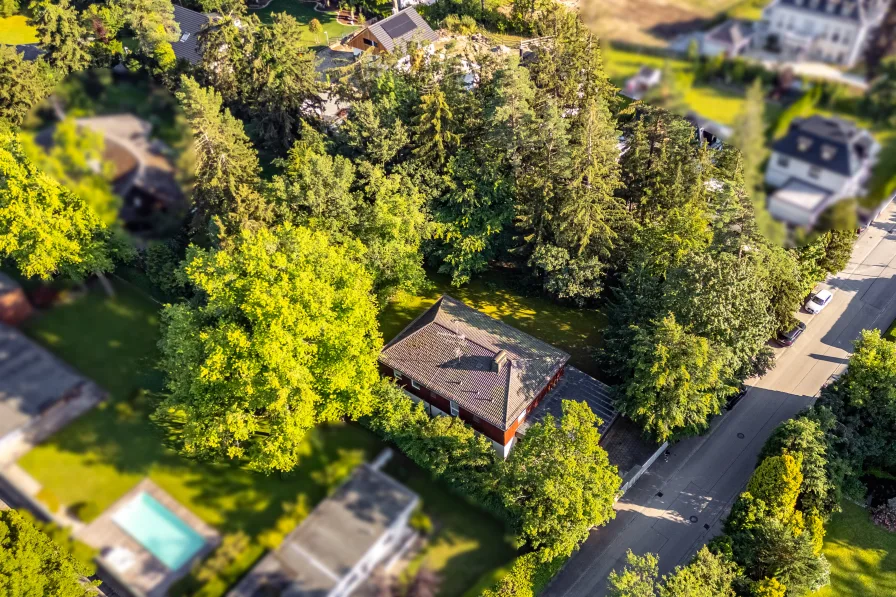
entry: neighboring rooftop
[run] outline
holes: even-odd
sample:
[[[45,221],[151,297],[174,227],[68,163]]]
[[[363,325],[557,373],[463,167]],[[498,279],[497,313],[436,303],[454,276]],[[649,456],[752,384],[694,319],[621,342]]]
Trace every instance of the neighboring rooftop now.
[[[815,13],[821,15],[847,19],[853,21],[859,22],[863,20],[867,7],[867,0],[778,0],[779,5]]]
[[[851,176],[860,170],[863,164],[870,154],[874,141],[868,132],[861,129],[851,122],[838,118],[817,115],[804,119],[794,119],[786,136],[775,142],[772,147],[774,151],[847,176]]]
[[[406,45],[409,41],[430,42],[438,41],[438,36],[414,8],[407,8],[383,20],[368,26],[368,30],[376,37],[386,51],[391,52]]]
[[[747,41],[754,34],[754,25],[750,22],[735,20],[728,20],[707,33],[706,38],[725,45],[738,46]]]
[[[531,425],[543,421],[547,414],[551,414],[558,422],[562,415],[562,401],[567,400],[585,402],[596,415],[602,420],[598,430],[603,435],[618,416],[610,387],[597,380],[574,367],[567,367],[561,380],[528,416],[518,429],[517,434],[524,434]]]
[[[187,61],[195,65],[201,61],[199,50],[199,40],[197,34],[209,24],[212,20],[210,16],[174,4],[174,18],[180,29],[180,39],[171,45],[176,57]]]
[[[421,383],[439,395],[454,401],[467,411],[502,429],[507,429],[546,386],[569,359],[568,354],[517,329],[474,309],[447,295],[443,295],[432,307],[415,320],[384,348],[380,356],[380,362]]]
[[[42,347],[14,328],[0,324],[0,438],[25,426],[61,399],[74,393],[86,380]]]
[[[228,595],[246,597],[264,594],[265,590],[279,591],[291,597],[321,597],[330,593],[355,567],[393,526],[413,509],[419,501],[418,496],[390,477],[369,465],[361,465],[333,495],[320,503],[302,523],[285,538],[279,548],[265,556]]]

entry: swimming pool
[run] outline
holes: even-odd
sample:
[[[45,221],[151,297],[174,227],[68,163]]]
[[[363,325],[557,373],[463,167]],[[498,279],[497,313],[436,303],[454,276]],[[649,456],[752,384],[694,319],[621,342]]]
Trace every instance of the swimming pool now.
[[[172,570],[176,570],[185,564],[201,549],[205,542],[204,538],[148,493],[141,492],[116,512],[111,519],[167,567]]]

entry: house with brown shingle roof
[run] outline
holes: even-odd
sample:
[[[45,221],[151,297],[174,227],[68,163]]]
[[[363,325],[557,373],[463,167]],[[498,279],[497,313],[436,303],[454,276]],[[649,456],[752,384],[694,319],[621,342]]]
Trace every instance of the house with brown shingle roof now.
[[[443,295],[431,308],[417,318],[385,346],[379,357],[380,371],[383,376],[391,377],[416,401],[422,401],[430,415],[446,415],[458,417],[492,441],[499,453],[506,457],[514,443],[518,428],[562,377],[570,355],[565,352],[472,308],[447,295]]]

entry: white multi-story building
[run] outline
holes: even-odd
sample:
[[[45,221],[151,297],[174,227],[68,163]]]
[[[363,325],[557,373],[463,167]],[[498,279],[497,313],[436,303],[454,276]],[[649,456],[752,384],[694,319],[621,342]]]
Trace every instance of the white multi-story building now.
[[[767,184],[777,190],[768,198],[768,210],[774,218],[796,226],[809,227],[814,225],[819,215],[826,209],[840,200],[864,196],[880,147],[868,131],[857,128],[853,123],[837,118],[814,116],[809,118],[793,120],[787,135],[773,144],[765,178]]]
[[[784,59],[822,61],[850,68],[860,60],[862,52],[875,28],[881,23],[891,0],[774,0],[764,9],[759,28],[760,44],[767,50],[780,53]]]

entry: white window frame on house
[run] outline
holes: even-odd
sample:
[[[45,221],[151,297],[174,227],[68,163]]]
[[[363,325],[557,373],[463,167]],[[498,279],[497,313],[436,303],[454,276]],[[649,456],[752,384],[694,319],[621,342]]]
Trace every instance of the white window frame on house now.
[[[399,380],[403,379],[402,373],[396,369],[393,369],[393,374],[394,378],[399,379]]]
[[[817,166],[811,166],[808,171],[809,178],[818,179],[822,176],[822,169]]]
[[[419,383],[417,381],[412,378],[410,381],[410,384],[412,388],[417,389],[421,389],[421,387]]]
[[[458,417],[459,415],[459,406],[455,401],[451,400],[449,400],[450,410],[450,414],[454,417]]]

